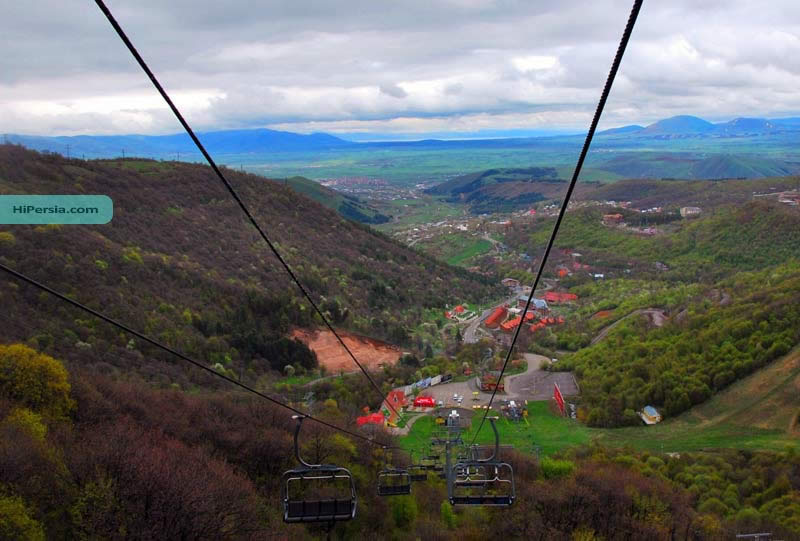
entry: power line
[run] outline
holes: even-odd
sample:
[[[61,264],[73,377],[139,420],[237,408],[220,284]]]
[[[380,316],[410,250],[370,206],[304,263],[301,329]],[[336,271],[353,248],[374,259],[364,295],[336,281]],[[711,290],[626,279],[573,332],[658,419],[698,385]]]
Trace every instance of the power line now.
[[[334,335],[353,361],[363,373],[388,407],[399,417],[400,415],[369,374],[361,364],[313,300],[308,292],[269,239],[239,195],[221,171],[206,149],[182,115],[147,64],[127,36],[108,8],[102,0],[95,0],[97,5],[107,18],[110,23],[167,104],[183,127],[236,202],[286,271],[327,327]]]
[[[478,435],[487,417],[501,381],[510,359],[516,342],[522,328],[522,324],[532,302],[533,297],[569,203],[602,113],[623,56],[638,16],[643,0],[635,0],[599,101],[583,146],[557,218],[540,264],[530,293],[523,311],[520,317],[520,323],[517,327],[495,387],[486,410],[479,426],[472,440],[471,445],[475,443]]]
[[[329,428],[337,430],[375,445],[383,445],[364,436],[339,427],[328,422],[314,417],[265,394],[247,385],[222,374],[170,347],[135,330],[79,302],[72,299],[24,274],[10,268],[1,262],[0,269],[20,280],[40,289],[130,334],[191,364],[230,383],[286,409],[316,422]]]

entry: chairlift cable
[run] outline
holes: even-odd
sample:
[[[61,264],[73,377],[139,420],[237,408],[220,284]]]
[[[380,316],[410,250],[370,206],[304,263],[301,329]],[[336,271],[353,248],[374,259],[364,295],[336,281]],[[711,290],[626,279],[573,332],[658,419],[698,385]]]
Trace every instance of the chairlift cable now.
[[[472,444],[474,444],[480,431],[486,420],[499,386],[512,354],[516,342],[522,328],[522,324],[532,302],[533,296],[542,274],[575,187],[605,105],[638,16],[643,0],[635,0],[599,101],[570,182],[537,272],[532,288],[521,316],[520,324],[516,328],[512,342],[509,348],[498,379],[480,424],[473,437]]]
[[[232,185],[224,175],[162,86],[156,77],[123,30],[103,0],[95,0],[96,4],[104,14],[121,39],[172,111],[218,177],[225,186],[238,205],[258,232],[264,241],[327,327],[334,335],[341,345],[368,380],[390,409],[399,417],[399,412],[395,409],[328,320],[299,280],[288,264],[275,247]]]

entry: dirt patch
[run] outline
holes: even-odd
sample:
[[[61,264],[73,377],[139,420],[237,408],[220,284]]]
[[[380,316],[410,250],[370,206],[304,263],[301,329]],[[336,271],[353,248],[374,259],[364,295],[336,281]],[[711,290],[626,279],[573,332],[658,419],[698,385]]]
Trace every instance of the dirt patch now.
[[[292,337],[300,340],[316,353],[320,365],[325,367],[329,373],[350,372],[358,371],[359,369],[334,335],[329,330],[319,330],[311,331],[303,329],[297,329],[290,333]],[[340,336],[362,366],[369,370],[376,369],[385,364],[394,365],[402,355],[402,351],[396,346],[380,341],[349,333],[340,332]]]

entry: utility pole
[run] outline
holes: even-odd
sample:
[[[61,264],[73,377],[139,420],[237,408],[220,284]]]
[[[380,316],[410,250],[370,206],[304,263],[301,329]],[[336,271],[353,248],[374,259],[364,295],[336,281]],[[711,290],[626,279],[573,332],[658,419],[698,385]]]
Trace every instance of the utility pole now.
[[[122,152],[122,157],[124,161],[125,158],[125,150],[123,147]]]
[[[66,145],[67,155],[67,159],[71,158],[70,157],[70,145],[68,144]]]

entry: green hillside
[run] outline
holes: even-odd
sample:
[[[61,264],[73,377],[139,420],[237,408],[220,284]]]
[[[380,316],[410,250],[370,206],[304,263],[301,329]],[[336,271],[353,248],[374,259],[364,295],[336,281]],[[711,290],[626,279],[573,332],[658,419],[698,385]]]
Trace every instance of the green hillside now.
[[[380,224],[388,222],[391,218],[385,215],[354,196],[343,194],[304,177],[295,176],[284,180],[284,183],[294,190],[319,203],[338,212],[346,218],[359,222],[369,224]]]
[[[86,304],[228,372],[253,381],[269,371],[280,371],[289,363],[301,370],[314,368],[317,361],[304,345],[286,337],[291,326],[312,327],[319,324],[311,309],[208,167],[192,164],[131,159],[106,161],[68,160],[56,155],[43,155],[5,144],[0,149],[0,193],[83,193],[108,195],[114,201],[114,218],[109,224],[93,226],[0,226],[0,257],[4,263]],[[348,220],[283,185],[262,178],[227,170],[227,175],[306,288],[336,326],[404,346],[410,343],[410,332],[418,323],[418,311],[455,302],[478,302],[497,295],[489,279],[437,262],[361,225]],[[202,377],[174,364],[154,361],[164,356],[6,276],[0,276],[0,299],[4,308],[4,341],[23,341],[66,360],[106,367],[110,371],[135,371],[148,380],[185,385]]]

